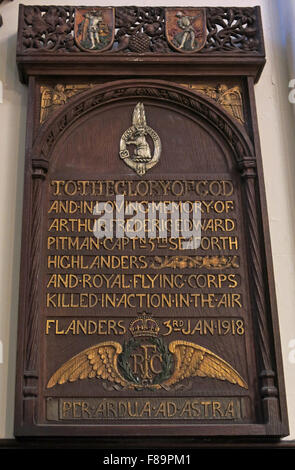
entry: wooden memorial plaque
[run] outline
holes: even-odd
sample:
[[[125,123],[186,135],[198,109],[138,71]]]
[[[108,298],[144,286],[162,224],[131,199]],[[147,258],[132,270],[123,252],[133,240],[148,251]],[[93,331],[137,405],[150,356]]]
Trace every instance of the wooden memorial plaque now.
[[[288,429],[273,276],[253,86],[258,79],[265,61],[259,8],[180,8],[20,6],[17,58],[21,80],[29,85],[20,299],[15,436],[286,436]]]

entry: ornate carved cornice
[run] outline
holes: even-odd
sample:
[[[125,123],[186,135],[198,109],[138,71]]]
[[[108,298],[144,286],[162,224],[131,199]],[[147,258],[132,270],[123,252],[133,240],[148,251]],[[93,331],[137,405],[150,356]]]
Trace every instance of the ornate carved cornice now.
[[[76,20],[77,11],[83,7],[63,6],[42,6],[20,5],[17,56],[21,77],[24,82],[31,73],[53,73],[52,68],[56,65],[63,74],[75,61],[75,65],[85,76],[95,73],[125,75],[126,58],[139,70],[152,64],[153,68],[158,67],[159,73],[164,60],[166,65],[163,70],[164,74],[175,74],[175,60],[189,75],[199,73],[213,67],[228,68],[231,74],[233,70],[250,70],[257,80],[265,63],[264,45],[261,27],[260,7],[233,7],[229,8],[219,7],[204,7],[204,41],[199,49],[185,51],[179,47],[174,47],[168,33],[167,7],[114,7],[113,40],[102,50],[82,47]]]
[[[82,53],[76,42],[74,31],[75,14],[76,8],[72,6],[31,6],[27,5],[21,10],[23,17],[23,25],[20,38],[18,53],[26,53],[30,54],[36,52],[59,53],[63,54],[70,53]],[[198,52],[202,54],[217,53],[251,54],[264,54],[264,48],[259,29],[259,14],[257,8],[233,7],[229,8],[219,7],[206,7],[206,17],[207,39],[204,47]],[[116,53],[131,53],[140,54],[144,53],[157,54],[180,54],[168,43],[165,31],[165,7],[157,7],[125,6],[127,7],[115,7],[115,26],[116,30],[115,39],[111,49],[101,52],[105,54]]]

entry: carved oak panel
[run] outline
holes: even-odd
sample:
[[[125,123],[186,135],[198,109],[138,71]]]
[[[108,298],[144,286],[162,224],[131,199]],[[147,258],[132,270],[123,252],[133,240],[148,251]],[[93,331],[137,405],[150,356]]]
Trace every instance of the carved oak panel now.
[[[262,35],[257,9],[213,8],[190,10],[176,8],[168,42],[169,17],[163,8],[80,8],[77,18],[73,7],[21,7],[20,23],[21,51],[31,59],[25,65],[30,91],[25,179],[25,189],[16,416],[16,436],[149,436],[284,436],[288,431],[279,341],[276,311],[253,89],[253,55],[259,55]],[[156,53],[161,43],[159,64],[166,54],[180,57],[179,74],[150,78],[145,54],[141,71],[146,77],[125,77],[125,69],[132,76],[132,63],[128,65],[128,51],[135,54]],[[118,49],[116,61],[126,67],[117,80],[91,76],[101,57],[112,53]],[[253,54],[246,73],[229,77],[221,62],[232,48],[242,62],[244,54]],[[84,74],[69,75],[58,63],[60,54],[91,56]],[[185,56],[188,62],[201,61],[209,76],[188,73],[180,58]],[[50,55],[50,73],[31,76],[32,67],[39,64],[41,54]],[[212,64],[199,57],[220,52],[221,61],[212,74]],[[217,24],[231,31],[221,35]],[[256,73],[262,66],[258,56]],[[19,58],[23,72],[24,60]]]

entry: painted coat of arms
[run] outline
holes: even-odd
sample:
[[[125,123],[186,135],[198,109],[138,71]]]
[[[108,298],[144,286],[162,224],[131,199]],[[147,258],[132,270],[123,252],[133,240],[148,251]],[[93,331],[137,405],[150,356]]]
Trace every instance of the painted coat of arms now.
[[[196,52],[203,48],[206,42],[207,31],[206,26],[206,11],[202,8],[185,8],[183,9],[167,8],[165,9],[166,23],[166,36],[168,41],[173,48],[180,52],[187,53],[191,53]]]
[[[75,40],[80,49],[90,52],[101,52],[107,50],[112,46],[114,39],[115,26],[114,13],[114,8],[102,7],[95,7],[91,8],[77,8],[75,11]]]

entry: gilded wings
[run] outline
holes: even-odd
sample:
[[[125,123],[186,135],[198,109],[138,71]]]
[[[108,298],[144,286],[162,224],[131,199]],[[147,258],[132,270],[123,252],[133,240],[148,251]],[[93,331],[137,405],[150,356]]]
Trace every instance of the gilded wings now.
[[[119,354],[122,352],[122,346],[117,342],[110,341],[108,342],[104,342],[84,350],[73,357],[59,368],[52,376],[47,384],[47,388],[51,388],[57,384],[63,384],[67,382],[73,382],[79,379],[82,380],[88,378],[101,378],[125,387],[129,384],[121,375],[118,370],[117,362]]]
[[[51,388],[58,384],[62,384],[88,378],[99,378],[109,381],[126,389],[141,389],[147,387],[150,389],[168,389],[175,384],[185,379],[192,377],[206,377],[226,381],[247,389],[248,387],[245,381],[231,365],[213,352],[194,343],[178,340],[169,343],[169,353],[173,356],[174,362],[173,372],[160,383],[143,384],[137,377],[136,380],[132,380],[132,373],[127,380],[118,368],[119,357],[123,350],[120,343],[112,341],[101,343],[84,350],[72,358],[60,367],[52,376],[47,384],[47,388]]]
[[[180,381],[190,377],[207,377],[230,382],[244,388],[248,388],[246,383],[234,368],[224,360],[209,350],[202,347],[194,343],[178,340],[169,343],[169,350],[174,355],[175,365],[172,375],[162,386],[169,387]]]

